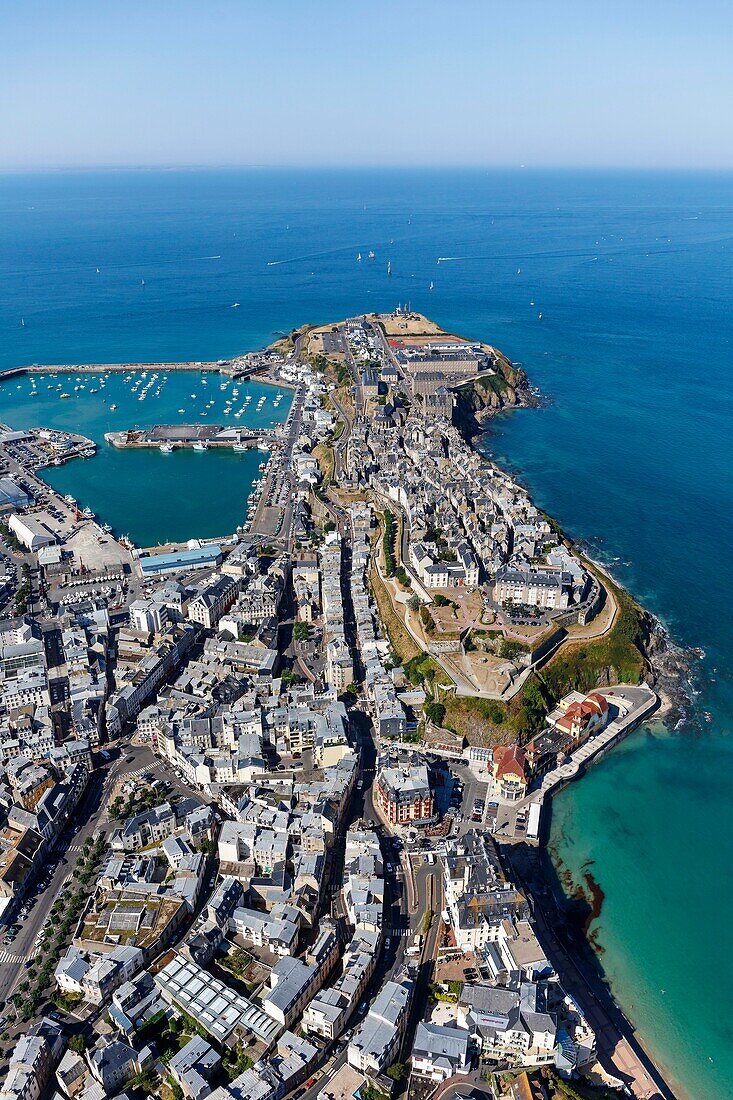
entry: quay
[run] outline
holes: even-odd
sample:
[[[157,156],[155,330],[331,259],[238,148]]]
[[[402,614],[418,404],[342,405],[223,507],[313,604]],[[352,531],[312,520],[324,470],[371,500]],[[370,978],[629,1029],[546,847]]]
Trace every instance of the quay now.
[[[78,433],[72,433],[54,429],[38,428],[23,430],[13,430],[8,424],[0,423],[0,452],[4,462],[16,472],[33,472],[52,466],[59,466],[75,458],[90,458],[95,454],[97,447],[95,441]]]
[[[275,384],[266,373],[270,364],[259,361],[250,363],[246,357],[238,357],[230,360],[206,361],[174,361],[125,363],[59,364],[32,364],[15,366],[0,371],[0,382],[30,374],[98,374],[114,372],[210,372],[219,373],[238,380],[254,378],[269,384]]]
[[[532,792],[522,804],[529,810],[534,804],[539,808],[531,812],[532,823],[539,839],[544,801],[561,790],[569,783],[583,775],[591,765],[601,760],[605,755],[645,721],[649,719],[659,706],[659,698],[652,688],[645,684],[633,685],[622,684],[610,689],[598,689],[615,712],[612,718],[600,732],[593,734],[569,755],[568,759],[544,775],[538,789]]]
[[[282,440],[281,428],[236,428],[213,424],[169,424],[143,429],[131,429],[104,433],[107,444],[120,448],[157,448],[165,451],[176,448],[193,448],[199,450],[214,448],[229,448],[239,450],[259,449],[265,451],[273,450]]]

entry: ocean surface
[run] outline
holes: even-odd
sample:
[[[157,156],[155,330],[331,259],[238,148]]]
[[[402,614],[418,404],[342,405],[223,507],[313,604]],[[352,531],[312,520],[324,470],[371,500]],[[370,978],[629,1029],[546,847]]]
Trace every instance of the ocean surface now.
[[[495,421],[486,446],[521,475],[538,502],[595,552],[683,644],[703,647],[695,712],[675,732],[641,731],[555,801],[552,843],[563,866],[579,879],[588,861],[606,896],[597,927],[604,967],[617,997],[648,1045],[690,1098],[733,1097],[733,1045],[726,993],[733,982],[733,803],[731,573],[733,550],[733,412],[731,292],[733,288],[733,175],[667,173],[278,171],[20,174],[0,178],[0,364],[221,358],[270,342],[275,331],[409,302],[449,329],[493,342],[523,365],[547,402]],[[214,532],[232,528],[217,487],[226,459],[209,454],[150,458],[143,475],[125,455],[93,484],[109,454],[53,472],[65,487],[123,531],[174,536],[180,509]],[[35,414],[2,389],[0,417],[20,424]],[[169,470],[153,511],[136,526],[136,513]],[[79,430],[85,430],[86,402],[78,402]]]

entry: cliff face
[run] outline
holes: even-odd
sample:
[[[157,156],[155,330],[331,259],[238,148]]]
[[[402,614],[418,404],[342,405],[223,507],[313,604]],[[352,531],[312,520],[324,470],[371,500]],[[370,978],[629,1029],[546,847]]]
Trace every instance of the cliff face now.
[[[471,382],[456,391],[456,406],[454,412],[454,419],[457,424],[467,435],[471,436],[480,432],[482,421],[508,408],[519,407],[530,407],[536,405],[536,399],[530,388],[527,377],[523,369],[515,366],[502,355],[498,355],[495,372],[478,376]]]

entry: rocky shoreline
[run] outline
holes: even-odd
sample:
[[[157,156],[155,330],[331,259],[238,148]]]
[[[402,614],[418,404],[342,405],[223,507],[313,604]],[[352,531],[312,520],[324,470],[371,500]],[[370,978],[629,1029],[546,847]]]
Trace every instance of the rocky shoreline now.
[[[644,639],[644,651],[648,670],[645,679],[660,697],[660,708],[656,714],[668,728],[675,729],[685,720],[690,718],[693,705],[693,694],[691,684],[694,674],[695,662],[702,656],[699,650],[685,649],[673,641],[667,629],[657,617],[644,609],[641,616],[642,623],[645,628]]]
[[[490,375],[480,376],[455,390],[456,401],[454,420],[468,442],[485,430],[485,421],[502,412],[515,408],[530,408],[540,406],[539,395],[534,391],[524,370],[521,365],[513,363],[500,353],[495,351],[498,371]]]

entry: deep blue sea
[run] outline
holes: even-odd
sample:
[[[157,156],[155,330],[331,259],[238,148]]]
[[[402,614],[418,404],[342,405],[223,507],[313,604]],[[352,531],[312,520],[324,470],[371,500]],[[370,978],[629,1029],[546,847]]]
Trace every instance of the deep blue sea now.
[[[596,552],[682,643],[704,647],[697,715],[711,715],[666,734],[641,732],[556,801],[553,840],[565,864],[577,873],[588,858],[607,898],[597,929],[613,990],[655,1054],[691,1098],[733,1097],[733,1030],[726,995],[733,982],[733,800],[731,584],[733,557],[733,412],[731,292],[733,288],[733,175],[435,171],[256,171],[68,173],[0,177],[0,363],[215,359],[268,343],[275,331],[409,302],[449,329],[493,342],[523,366],[548,401],[539,409],[514,413],[494,425],[490,448],[522,475],[538,502],[579,539],[601,539]]]

